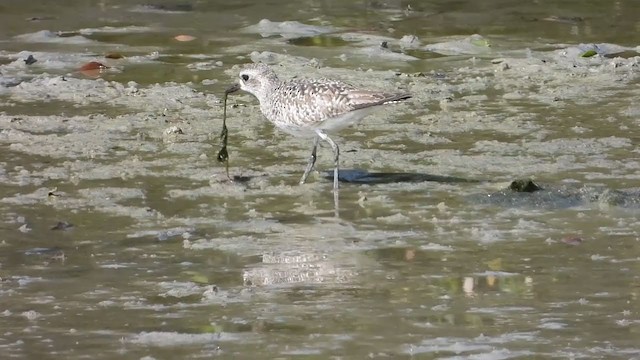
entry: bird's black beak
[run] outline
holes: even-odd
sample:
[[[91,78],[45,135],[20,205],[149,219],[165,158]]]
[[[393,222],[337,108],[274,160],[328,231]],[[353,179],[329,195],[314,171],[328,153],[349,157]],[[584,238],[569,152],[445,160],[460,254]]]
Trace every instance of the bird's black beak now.
[[[240,84],[238,84],[236,83],[225,90],[225,95],[227,95],[236,92],[240,90]]]

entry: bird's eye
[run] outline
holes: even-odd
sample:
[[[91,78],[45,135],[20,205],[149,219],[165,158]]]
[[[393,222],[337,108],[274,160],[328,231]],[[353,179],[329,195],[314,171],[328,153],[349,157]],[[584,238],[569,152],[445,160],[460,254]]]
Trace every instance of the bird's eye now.
[[[243,74],[242,76],[241,74],[241,79],[242,77],[243,81],[247,81],[249,80],[249,76],[245,74]]]

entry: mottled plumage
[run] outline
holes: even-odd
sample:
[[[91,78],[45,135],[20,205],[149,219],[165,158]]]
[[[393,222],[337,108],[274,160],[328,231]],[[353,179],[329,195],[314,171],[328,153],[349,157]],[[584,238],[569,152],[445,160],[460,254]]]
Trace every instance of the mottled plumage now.
[[[270,67],[264,64],[248,64],[243,67],[239,74],[239,88],[252,94],[258,99],[261,111],[265,117],[281,130],[296,136],[304,136],[315,137],[314,144],[311,157],[300,183],[304,183],[315,163],[317,146],[320,138],[326,141],[331,145],[335,155],[334,184],[334,192],[338,190],[338,171],[339,149],[327,134],[347,127],[370,113],[375,106],[407,100],[412,95],[405,93],[394,94],[358,89],[346,83],[328,79],[294,79],[286,81],[281,81]]]

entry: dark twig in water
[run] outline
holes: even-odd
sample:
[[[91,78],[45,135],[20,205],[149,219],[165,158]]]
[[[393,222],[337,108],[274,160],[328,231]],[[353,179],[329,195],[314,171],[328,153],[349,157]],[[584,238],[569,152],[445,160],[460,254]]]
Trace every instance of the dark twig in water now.
[[[222,146],[217,155],[217,161],[225,163],[225,167],[227,178],[231,181],[233,181],[229,174],[229,157],[227,148],[228,138],[228,129],[226,125],[227,104],[227,100],[228,94],[235,92],[239,90],[239,85],[234,85],[229,88],[225,90],[223,102],[223,123],[222,130],[220,136]]]
[[[223,104],[224,108],[223,113],[223,123],[222,130],[220,135],[221,143],[222,141],[222,146],[217,155],[217,160],[220,162],[224,162],[226,167],[226,174],[229,179],[228,151],[227,149],[228,135],[228,130],[226,124],[226,108],[227,98],[228,94],[225,92]]]

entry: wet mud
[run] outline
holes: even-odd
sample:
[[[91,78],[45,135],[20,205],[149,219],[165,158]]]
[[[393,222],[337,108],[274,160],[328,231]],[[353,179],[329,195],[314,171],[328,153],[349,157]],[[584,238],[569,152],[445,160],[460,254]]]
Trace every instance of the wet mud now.
[[[514,3],[500,10],[479,9],[470,3],[455,11],[442,5],[350,4],[368,16],[356,16],[347,5],[300,10],[289,4],[276,8],[257,3],[130,4],[106,2],[97,17],[95,7],[80,3],[46,12],[37,4],[13,9],[0,5],[7,30],[0,40],[0,311],[4,326],[0,350],[12,358],[51,356],[69,358],[163,358],[170,350],[173,357],[286,358],[307,357],[476,358],[561,357],[632,358],[640,354],[638,292],[640,188],[640,46],[631,34],[638,21],[625,15],[638,9],[633,1],[612,4],[542,8]],[[334,215],[331,148],[320,146],[316,168],[305,185],[298,185],[313,143],[279,132],[261,116],[256,99],[245,93],[229,94],[226,112],[227,143],[221,140],[224,89],[235,82],[240,63],[268,62],[281,77],[329,77],[372,89],[411,92],[413,100],[381,109],[333,138],[341,148],[340,217]],[[224,146],[230,168],[218,160]],[[618,28],[617,38],[597,29]]]

